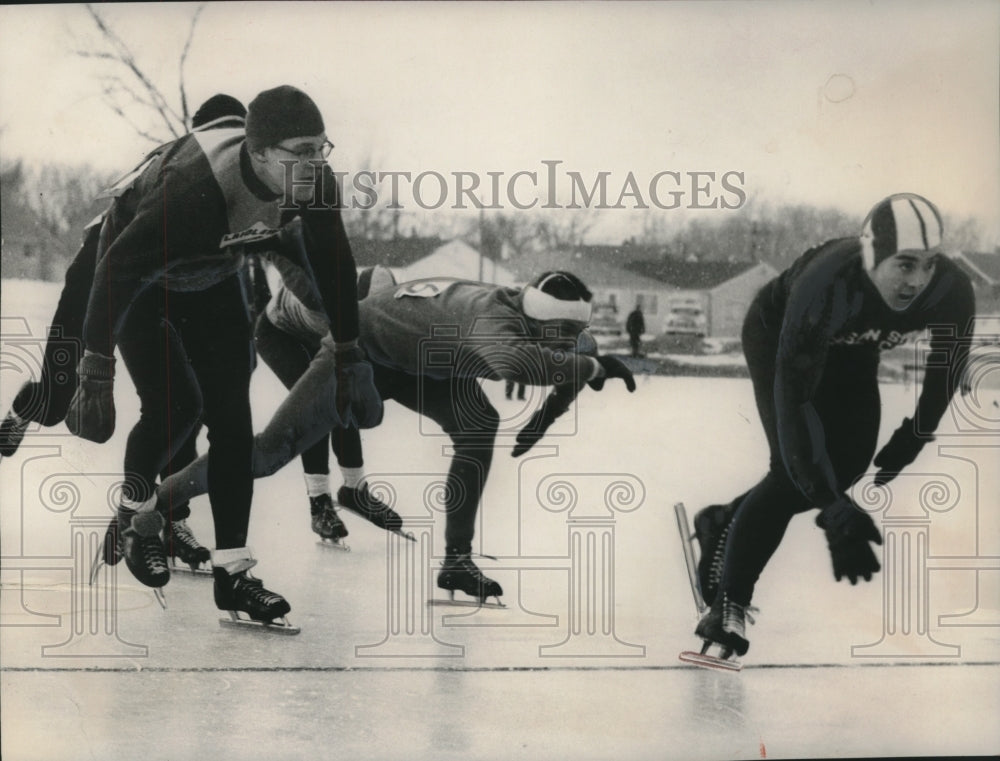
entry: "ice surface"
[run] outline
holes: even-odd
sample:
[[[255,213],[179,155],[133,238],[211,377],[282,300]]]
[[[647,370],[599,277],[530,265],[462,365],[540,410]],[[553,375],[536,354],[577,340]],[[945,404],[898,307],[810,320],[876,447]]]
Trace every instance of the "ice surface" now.
[[[509,458],[510,435],[502,433],[477,527],[482,569],[503,584],[508,610],[428,609],[423,604],[442,548],[443,522],[432,488],[447,467],[447,440],[424,421],[391,402],[381,428],[364,433],[366,467],[375,480],[394,488],[393,500],[421,543],[403,543],[346,512],[351,554],[316,546],[298,462],[256,485],[250,541],[267,585],[288,597],[300,636],[270,636],[220,628],[208,578],[174,574],[163,611],[122,565],[92,588],[85,584],[94,543],[110,515],[109,498],[137,402],[124,372],[116,387],[119,427],[112,441],[100,446],[72,438],[63,427],[32,430],[18,454],[0,462],[2,722],[4,759],[348,758],[353,759],[693,759],[834,756],[994,754],[1000,751],[1000,598],[996,374],[979,390],[974,409],[947,417],[937,440],[892,488],[892,504],[877,516],[900,549],[892,571],[858,587],[834,583],[822,535],[807,514],[796,519],[758,587],[759,616],[741,674],[708,672],[678,662],[677,652],[697,646],[694,611],[674,522],[673,504],[681,500],[691,508],[730,498],[756,481],[766,464],[764,445],[748,381],[642,377],[633,396],[619,384],[582,395],[576,408],[526,458]],[[2,281],[3,333],[0,403],[4,414],[31,364],[29,343],[42,337],[59,285]],[[253,379],[254,416],[259,429],[283,395],[266,366]],[[882,440],[913,404],[914,388],[885,386]],[[503,400],[501,384],[486,384],[508,432],[524,422],[533,405]],[[205,544],[213,540],[208,502],[200,498],[189,523]],[[890,577],[905,594],[882,589]]]

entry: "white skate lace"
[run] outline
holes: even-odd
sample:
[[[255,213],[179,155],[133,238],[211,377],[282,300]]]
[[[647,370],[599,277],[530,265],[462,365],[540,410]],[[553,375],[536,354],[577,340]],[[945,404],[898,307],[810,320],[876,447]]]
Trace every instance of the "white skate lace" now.
[[[722,572],[726,543],[730,526],[728,523],[722,532],[715,546],[713,556],[712,564],[710,570],[710,583],[717,587],[721,581]]]
[[[741,637],[745,637],[745,607],[726,599],[724,602],[723,608],[722,627],[724,631],[736,634]]]
[[[135,541],[139,542],[140,549],[144,565],[149,572],[154,575],[166,573],[169,571],[165,558],[162,544],[158,537],[146,537],[138,536]]]
[[[264,588],[262,580],[249,575],[249,573],[244,573],[237,577],[234,583],[234,591],[239,592],[247,601],[259,604],[264,607],[268,607],[283,600],[281,596]]]
[[[482,574],[480,570],[471,559],[471,554],[464,554],[456,557],[450,565],[447,561],[444,566],[444,570],[461,570],[471,575],[478,583],[483,584],[491,581]]]
[[[326,498],[315,517],[319,524],[317,531],[323,536],[332,536],[335,532],[336,528],[343,526],[343,522],[337,513],[336,504],[325,494]]]
[[[201,546],[196,539],[187,524],[185,518],[177,521],[173,521],[171,525],[173,538],[192,550],[199,550]]]

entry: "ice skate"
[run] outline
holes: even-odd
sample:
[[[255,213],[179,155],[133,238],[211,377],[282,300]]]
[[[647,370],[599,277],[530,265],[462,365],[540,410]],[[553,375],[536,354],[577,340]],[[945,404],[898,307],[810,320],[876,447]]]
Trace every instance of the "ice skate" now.
[[[702,617],[695,630],[695,634],[703,639],[703,645],[700,652],[686,651],[679,654],[680,660],[704,667],[726,670],[737,671],[742,670],[742,664],[732,655],[742,656],[750,649],[745,630],[747,621],[754,622],[750,614],[752,608],[730,601],[725,594],[717,598],[711,607]],[[714,656],[707,653],[713,646],[719,648],[719,656]]]
[[[432,599],[428,603],[432,605],[445,605],[471,607],[506,608],[499,598],[504,593],[500,584],[484,575],[472,560],[470,553],[456,554],[448,553],[437,578],[437,586],[449,592],[449,600]],[[455,590],[461,591],[475,599],[455,599]],[[497,598],[493,604],[487,600],[491,597]]]
[[[156,510],[137,512],[123,508],[119,508],[117,530],[121,536],[123,555],[127,566],[135,578],[144,585],[153,588],[158,602],[165,608],[166,604],[161,588],[169,582],[170,571],[163,542],[160,535],[165,523],[162,515]]]
[[[683,503],[676,503],[674,507],[678,529],[680,534],[686,569],[688,574],[690,586],[697,612],[700,617],[707,609],[707,605],[701,593],[698,575],[697,561],[694,546],[696,539],[695,534],[691,532],[687,517],[686,509]]]
[[[300,629],[290,624],[286,617],[291,608],[284,597],[265,588],[262,581],[250,575],[249,568],[257,563],[248,557],[241,565],[242,570],[232,573],[216,564],[213,569],[214,581],[214,597],[217,608],[229,612],[229,618],[219,620],[222,627],[249,628],[289,635],[299,634]]]
[[[729,505],[711,505],[699,511],[694,518],[694,536],[699,546],[699,556],[697,568],[698,587],[702,598],[706,606],[712,605],[721,581],[726,542],[733,517]]]
[[[350,548],[342,539],[350,534],[347,528],[337,513],[335,505],[329,493],[314,497],[310,497],[310,506],[312,530],[321,537],[321,541],[317,543],[323,546],[349,552]]]
[[[170,560],[171,569],[203,575],[211,575],[210,550],[200,544],[187,524],[185,519],[170,521],[166,530],[165,543]]]
[[[416,538],[402,530],[402,520],[398,513],[370,493],[367,484],[363,484],[360,488],[340,487],[337,493],[337,503],[364,518],[380,528],[398,534],[414,542]]]

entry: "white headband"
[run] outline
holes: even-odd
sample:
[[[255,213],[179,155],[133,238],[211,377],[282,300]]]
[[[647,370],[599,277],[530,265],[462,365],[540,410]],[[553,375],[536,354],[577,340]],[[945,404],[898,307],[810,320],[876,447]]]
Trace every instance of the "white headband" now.
[[[543,292],[532,285],[523,290],[523,305],[524,313],[530,318],[541,321],[556,320],[571,320],[585,323],[589,323],[591,316],[591,303],[580,300],[571,301],[558,299],[551,295]]]

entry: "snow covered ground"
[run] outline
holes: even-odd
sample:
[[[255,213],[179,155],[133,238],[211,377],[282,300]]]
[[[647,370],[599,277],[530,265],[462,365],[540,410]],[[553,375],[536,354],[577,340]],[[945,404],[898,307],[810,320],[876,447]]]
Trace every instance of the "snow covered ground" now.
[[[420,544],[403,543],[348,514],[350,554],[315,545],[298,462],[256,485],[251,537],[260,577],[290,600],[296,638],[220,628],[209,579],[176,573],[167,588],[167,610],[121,566],[87,586],[91,558],[109,517],[129,423],[137,418],[137,401],[124,372],[117,382],[118,431],[101,446],[72,438],[64,428],[32,429],[18,454],[0,462],[0,669],[4,759],[348,758],[353,759],[694,759],[835,756],[996,754],[1000,749],[1000,510],[1000,414],[997,372],[983,372],[976,393],[955,404],[936,440],[874,509],[886,536],[885,570],[869,585],[834,584],[822,535],[808,515],[796,519],[758,587],[759,616],[741,674],[708,672],[678,662],[678,651],[696,646],[695,618],[672,508],[680,500],[691,509],[732,497],[755,482],[765,468],[765,448],[747,380],[642,376],[633,396],[614,383],[599,395],[588,391],[536,449],[517,461],[508,455],[513,434],[538,400],[504,401],[501,383],[486,386],[505,423],[476,529],[485,572],[502,583],[507,610],[427,608],[444,533],[434,487],[447,467],[447,440],[420,418],[390,402],[383,426],[364,434],[368,472],[386,488]],[[42,341],[60,286],[3,280],[0,403],[3,413],[32,368],[33,343]],[[260,429],[284,394],[270,370],[260,367],[252,384],[255,421]],[[914,403],[914,387],[884,386],[883,441]],[[196,502],[190,524],[205,544],[213,542],[209,507],[204,497]]]

